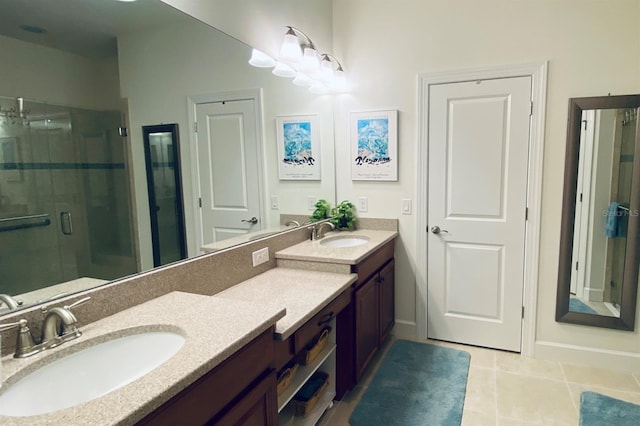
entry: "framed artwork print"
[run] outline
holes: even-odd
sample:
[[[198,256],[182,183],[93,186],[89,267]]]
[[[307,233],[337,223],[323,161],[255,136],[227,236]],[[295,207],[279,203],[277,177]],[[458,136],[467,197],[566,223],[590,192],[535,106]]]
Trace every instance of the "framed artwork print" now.
[[[385,111],[365,112],[352,112],[350,116],[351,173],[352,180],[397,181],[398,154],[397,143],[397,110],[389,110]]]
[[[321,180],[320,163],[320,132],[318,115],[300,115],[298,116],[282,116],[276,117],[276,126],[278,153],[278,168],[280,180]]]

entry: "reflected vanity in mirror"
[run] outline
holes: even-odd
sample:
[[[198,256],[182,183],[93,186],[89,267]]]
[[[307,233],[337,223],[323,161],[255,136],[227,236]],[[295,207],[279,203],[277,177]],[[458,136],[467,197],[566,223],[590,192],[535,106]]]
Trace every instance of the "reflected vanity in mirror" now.
[[[140,0],[132,3],[98,0],[5,0],[0,3],[0,49],[3,53],[3,67],[0,71],[0,227],[7,230],[0,233],[0,293],[22,301],[21,305],[8,300],[14,310],[101,285],[180,258],[202,255],[201,244],[197,244],[198,196],[195,160],[190,149],[194,137],[187,106],[189,97],[260,91],[263,146],[260,180],[264,181],[258,225],[245,227],[256,232],[251,240],[268,236],[287,227],[280,226],[280,214],[308,216],[307,197],[335,201],[335,175],[333,167],[333,126],[332,99],[316,97],[286,81],[247,64],[252,48],[158,0]],[[154,261],[143,143],[143,127],[160,123],[178,123],[182,171],[181,192],[184,196],[184,223],[187,252],[181,252],[180,234],[172,235],[174,251],[169,258]],[[323,173],[321,182],[278,182],[275,115],[314,112],[321,116]],[[128,138],[123,139],[118,132],[125,115],[128,123]],[[0,297],[0,316],[9,308]]]
[[[556,312],[556,321],[624,330],[634,330],[639,272],[640,246],[640,139],[639,123],[640,95],[570,98],[567,137]]]

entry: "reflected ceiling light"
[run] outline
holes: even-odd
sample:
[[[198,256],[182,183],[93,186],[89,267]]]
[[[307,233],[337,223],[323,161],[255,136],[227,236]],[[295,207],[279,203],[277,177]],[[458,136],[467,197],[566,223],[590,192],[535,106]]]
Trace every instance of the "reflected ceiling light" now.
[[[272,74],[283,77],[294,78],[293,83],[302,86],[308,86],[313,93],[327,93],[331,91],[340,91],[345,90],[347,86],[343,68],[339,61],[332,55],[325,53],[320,54],[311,39],[302,31],[292,26],[288,26],[276,61],[272,57],[254,48],[249,63],[257,67],[273,67]]]
[[[292,83],[299,86],[304,86],[308,87],[312,85],[314,81],[312,78],[305,74],[301,72],[298,72],[296,76],[293,80]]]
[[[285,63],[280,61],[277,61],[275,66],[272,71],[273,74],[280,77],[295,77],[297,74],[296,70],[292,68],[292,67]]]
[[[252,66],[264,68],[270,68],[276,66],[276,61],[271,57],[265,53],[259,50],[254,48],[251,55],[249,62]]]

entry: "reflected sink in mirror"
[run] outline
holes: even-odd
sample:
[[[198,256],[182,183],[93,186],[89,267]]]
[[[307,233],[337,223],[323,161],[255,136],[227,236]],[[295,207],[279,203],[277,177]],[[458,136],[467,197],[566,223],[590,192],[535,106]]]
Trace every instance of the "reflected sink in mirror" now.
[[[320,245],[325,247],[336,248],[343,248],[359,246],[365,244],[369,242],[369,238],[362,236],[327,236],[320,241]]]
[[[154,331],[120,337],[93,345],[79,351],[72,352],[65,356],[43,366],[8,386],[0,395],[0,416],[30,416],[48,413],[71,407],[105,395],[128,384],[152,371],[176,354],[184,344],[185,338],[176,332]]]

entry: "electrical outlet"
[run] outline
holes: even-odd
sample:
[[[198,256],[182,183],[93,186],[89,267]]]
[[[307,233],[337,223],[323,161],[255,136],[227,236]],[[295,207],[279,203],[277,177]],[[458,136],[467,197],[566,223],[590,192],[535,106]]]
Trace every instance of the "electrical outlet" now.
[[[314,196],[308,196],[307,199],[307,209],[311,211],[315,210],[316,197]]]
[[[255,251],[252,253],[253,265],[254,267],[267,262],[269,261],[269,256],[268,247],[265,247],[265,248]]]
[[[274,210],[278,210],[279,208],[279,197],[276,195],[272,195],[271,198],[271,209]]]
[[[412,200],[410,199],[403,199],[402,202],[402,214],[407,215],[411,215],[412,213]]]
[[[358,205],[357,210],[360,212],[368,212],[368,198],[366,197],[359,197],[358,201]]]

